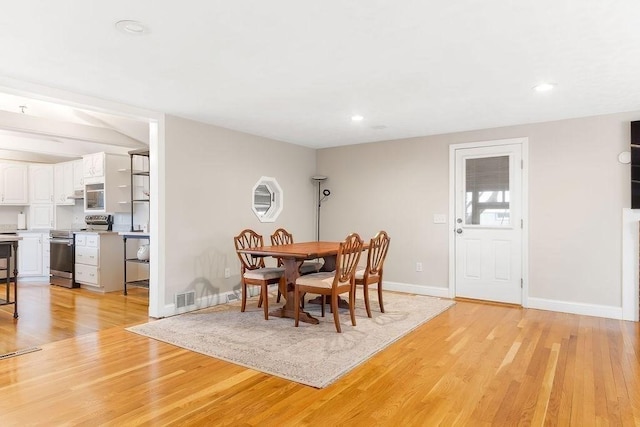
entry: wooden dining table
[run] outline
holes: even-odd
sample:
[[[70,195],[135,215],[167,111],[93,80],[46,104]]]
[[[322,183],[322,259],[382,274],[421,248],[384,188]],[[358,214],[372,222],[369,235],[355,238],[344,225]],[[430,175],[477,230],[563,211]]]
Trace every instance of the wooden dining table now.
[[[336,258],[339,248],[340,242],[303,242],[291,244],[266,246],[242,249],[237,252],[250,254],[254,256],[264,257],[268,256],[282,259],[285,270],[286,286],[286,290],[280,290],[286,299],[284,306],[270,312],[269,315],[276,317],[280,317],[295,318],[294,293],[296,280],[299,276],[299,266],[306,260],[324,258],[324,263],[320,271],[334,271],[336,267]],[[319,320],[310,315],[308,312],[300,311],[300,321],[313,324],[318,324]],[[363,250],[368,247],[368,243],[365,243]]]

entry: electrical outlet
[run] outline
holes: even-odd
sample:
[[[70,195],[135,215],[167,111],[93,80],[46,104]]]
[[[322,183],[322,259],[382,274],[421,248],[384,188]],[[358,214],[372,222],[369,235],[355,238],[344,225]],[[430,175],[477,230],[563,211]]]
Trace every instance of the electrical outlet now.
[[[421,262],[417,262],[416,265],[416,271],[418,272],[422,272],[423,270],[423,266]]]
[[[230,276],[230,268],[225,268],[224,272],[224,276],[225,278],[229,278]]]

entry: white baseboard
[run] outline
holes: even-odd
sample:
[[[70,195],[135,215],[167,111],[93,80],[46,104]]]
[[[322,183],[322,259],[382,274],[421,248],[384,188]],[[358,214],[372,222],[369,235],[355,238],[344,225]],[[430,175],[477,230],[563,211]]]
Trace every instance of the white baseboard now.
[[[528,308],[567,313],[599,317],[623,320],[623,312],[622,307],[609,306],[581,303],[551,300],[540,298],[528,297]]]
[[[449,298],[449,291],[448,287],[442,287],[426,286],[411,284],[395,282],[390,282],[385,280],[383,283],[383,289],[385,290],[401,292],[414,294],[431,296],[445,298]]]
[[[529,297],[528,300],[527,308],[582,315],[623,320],[623,312],[622,307],[609,306],[553,300],[541,298]],[[228,295],[238,296],[235,292],[229,291],[221,294],[211,295],[201,297],[196,299],[196,304],[177,310],[174,303],[165,305],[163,312],[163,317],[167,317],[221,304],[226,304]],[[424,286],[412,284],[384,281],[384,288],[385,290],[444,298],[449,298],[449,289],[445,287]],[[271,290],[275,290],[275,286],[271,286]]]
[[[31,276],[23,277],[25,276],[18,276],[18,281],[22,283],[40,283],[45,284],[50,283],[50,277],[48,276]],[[7,280],[5,279],[0,279],[1,280]]]

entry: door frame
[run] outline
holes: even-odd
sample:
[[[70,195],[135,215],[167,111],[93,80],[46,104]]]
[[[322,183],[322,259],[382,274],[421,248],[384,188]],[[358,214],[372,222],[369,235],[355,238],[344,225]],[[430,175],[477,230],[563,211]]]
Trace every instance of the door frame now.
[[[449,227],[449,298],[455,298],[456,294],[456,254],[455,247],[456,243],[455,234],[455,213],[456,199],[455,188],[456,172],[455,168],[456,162],[456,150],[463,149],[497,146],[516,144],[520,144],[522,152],[522,187],[521,191],[522,199],[522,218],[523,222],[521,243],[522,265],[522,307],[528,308],[529,282],[529,273],[528,262],[529,258],[528,247],[529,238],[528,201],[528,138],[525,137],[507,139],[491,140],[452,144],[449,147],[449,219],[448,223]]]

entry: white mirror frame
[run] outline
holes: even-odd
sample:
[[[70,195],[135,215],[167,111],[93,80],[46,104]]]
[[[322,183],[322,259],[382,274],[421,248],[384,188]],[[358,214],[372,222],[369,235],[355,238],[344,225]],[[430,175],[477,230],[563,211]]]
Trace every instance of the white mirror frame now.
[[[276,179],[272,177],[268,177],[262,176],[256,183],[252,189],[251,196],[251,206],[254,213],[261,222],[274,222],[282,211],[283,207],[283,192]],[[257,208],[255,198],[257,189],[261,186],[266,186],[271,196],[271,203],[269,207],[266,211]]]

